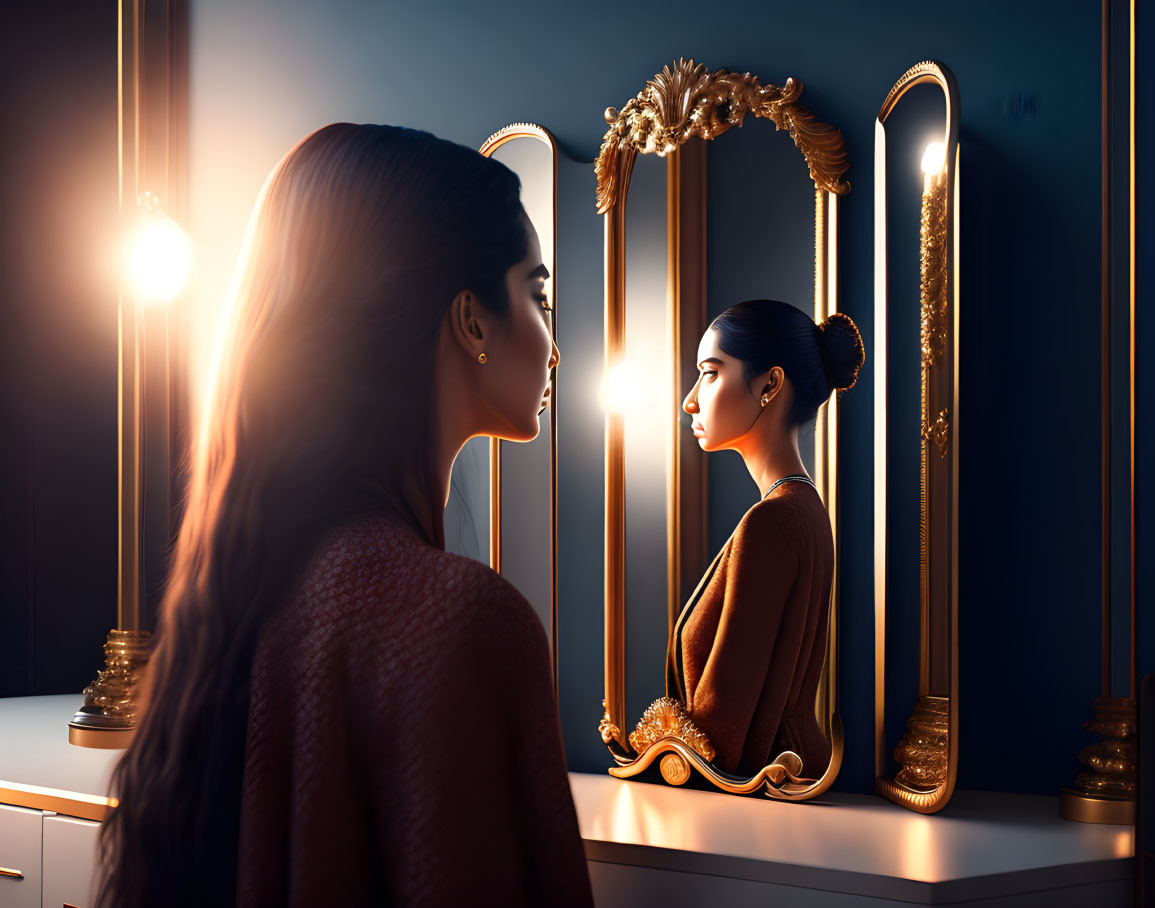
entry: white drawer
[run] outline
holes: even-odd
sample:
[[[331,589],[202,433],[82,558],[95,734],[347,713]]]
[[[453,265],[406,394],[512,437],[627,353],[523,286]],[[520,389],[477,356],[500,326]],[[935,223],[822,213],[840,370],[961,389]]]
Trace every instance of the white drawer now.
[[[41,811],[0,804],[0,867],[9,872],[0,872],[0,904],[6,908],[41,908],[42,861],[41,846],[43,815]],[[17,871],[21,876],[9,875]]]
[[[43,908],[61,908],[66,905],[75,908],[91,908],[95,896],[94,879],[98,855],[98,839],[101,823],[64,816],[45,816],[43,823]]]

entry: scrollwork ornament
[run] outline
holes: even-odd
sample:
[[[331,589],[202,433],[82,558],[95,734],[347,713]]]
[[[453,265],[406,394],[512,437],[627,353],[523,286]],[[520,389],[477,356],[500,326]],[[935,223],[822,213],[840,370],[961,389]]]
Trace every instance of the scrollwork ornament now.
[[[603,717],[599,724],[599,732],[604,744],[609,745],[616,742],[623,751],[628,751],[628,746],[625,738],[619,728],[611,722],[608,711],[606,701],[603,699],[602,704],[604,712]]]
[[[598,213],[606,213],[617,203],[637,153],[668,155],[693,136],[709,140],[740,124],[747,114],[772,120],[778,130],[786,129],[805,159],[817,187],[840,195],[849,192],[849,184],[840,179],[848,167],[840,130],[814,119],[813,115],[797,102],[804,86],[790,77],[783,87],[761,83],[754,75],[731,73],[723,69],[709,72],[704,64],[682,58],[673,67],[666,66],[632,99],[619,111],[611,107],[604,112],[608,126],[596,164]]]
[[[640,755],[651,745],[665,737],[675,737],[690,747],[705,760],[712,761],[715,755],[715,749],[706,734],[699,729],[686,712],[682,702],[668,697],[663,697],[656,700],[646,709],[629,739],[630,746]]]
[[[926,441],[935,443],[941,457],[945,458],[949,450],[950,438],[950,418],[948,409],[942,409],[932,424],[925,427],[923,431],[923,437]]]

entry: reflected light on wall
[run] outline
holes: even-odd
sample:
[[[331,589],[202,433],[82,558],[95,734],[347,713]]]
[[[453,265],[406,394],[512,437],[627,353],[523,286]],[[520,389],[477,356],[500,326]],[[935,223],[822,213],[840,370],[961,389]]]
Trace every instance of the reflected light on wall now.
[[[600,393],[600,400],[603,408],[617,414],[625,414],[633,408],[636,400],[637,370],[627,360],[620,360],[618,363],[606,370]]]
[[[188,284],[192,261],[191,241],[183,228],[167,215],[153,212],[143,214],[128,240],[125,267],[125,285],[138,302],[144,305],[160,305],[170,302],[181,294]]]

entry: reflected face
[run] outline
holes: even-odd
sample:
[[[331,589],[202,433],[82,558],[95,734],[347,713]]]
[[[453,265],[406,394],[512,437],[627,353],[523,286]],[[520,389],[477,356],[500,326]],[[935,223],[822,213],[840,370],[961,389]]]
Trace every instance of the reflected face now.
[[[743,362],[721,351],[716,330],[710,328],[704,334],[699,345],[697,356],[698,378],[683,402],[683,410],[692,416],[692,429],[702,451],[719,451],[733,448],[735,443],[748,432],[762,409],[757,395],[745,378]]]
[[[486,385],[492,391],[491,402],[500,427],[492,435],[514,441],[531,441],[540,431],[539,416],[550,404],[550,371],[560,362],[560,353],[553,340],[553,313],[546,290],[549,272],[542,260],[538,236],[531,222],[523,216],[528,236],[526,257],[507,271],[505,281],[509,304],[508,323],[495,342],[487,345]]]

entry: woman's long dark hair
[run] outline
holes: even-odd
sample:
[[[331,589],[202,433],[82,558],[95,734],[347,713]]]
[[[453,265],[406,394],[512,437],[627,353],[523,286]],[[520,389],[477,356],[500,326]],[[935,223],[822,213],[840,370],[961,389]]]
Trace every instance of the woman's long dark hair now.
[[[133,743],[115,769],[111,787],[119,802],[102,829],[103,874],[99,906],[226,905],[234,901],[240,803],[251,666],[259,630],[291,591],[300,567],[325,531],[359,513],[384,509],[400,515],[436,546],[443,545],[441,502],[434,500],[435,358],[441,322],[456,292],[470,288],[490,310],[506,315],[505,272],[524,257],[527,245],[517,176],[496,161],[423,132],[387,126],[332,124],[304,139],[279,163],[265,183],[250,222],[194,453],[186,511],[174,552],[157,641],[140,693],[144,708]]]
[[[800,425],[815,417],[818,408],[836,390],[847,390],[855,384],[864,359],[864,348],[857,327],[849,317],[841,313],[834,313],[818,325],[806,314],[790,304],[774,300],[751,300],[734,305],[718,316],[709,326],[718,332],[718,342],[723,352],[742,361],[746,380],[768,371],[775,366],[781,367],[793,387],[793,403],[789,419],[791,426]]]

